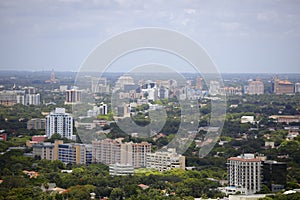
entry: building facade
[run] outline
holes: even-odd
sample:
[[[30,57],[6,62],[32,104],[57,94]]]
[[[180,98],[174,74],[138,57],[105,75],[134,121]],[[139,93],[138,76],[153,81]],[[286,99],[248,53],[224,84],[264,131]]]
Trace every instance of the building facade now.
[[[263,162],[263,181],[269,188],[272,192],[277,192],[285,188],[286,183],[287,169],[287,164],[284,162],[279,162],[272,160],[268,160]]]
[[[58,160],[62,161],[63,163],[82,164],[87,164],[92,162],[91,146],[90,146],[86,144],[70,143],[68,144],[58,144]]]
[[[146,167],[151,169],[155,169],[159,171],[165,171],[170,170],[174,168],[185,169],[185,156],[180,155],[176,153],[176,150],[172,148],[173,149],[169,149],[165,152],[160,151],[153,153],[149,153],[147,154],[146,163]]]
[[[117,176],[132,175],[134,174],[134,167],[132,165],[128,164],[122,164],[117,163],[109,165],[109,174],[113,176]]]
[[[250,81],[246,91],[246,93],[251,95],[258,94],[258,95],[260,94],[264,94],[264,85],[262,81],[258,80],[253,80],[255,81]]]
[[[253,194],[261,190],[262,178],[262,163],[260,158],[256,158],[253,154],[244,154],[242,155],[237,157],[233,157],[229,158],[227,163],[228,169],[228,186],[231,187],[235,187],[237,191],[241,192],[243,194]]]
[[[49,139],[53,134],[57,133],[61,135],[61,137],[64,137],[73,140],[77,139],[76,138],[74,134],[73,136],[73,117],[68,113],[66,113],[64,108],[57,108],[52,112],[50,112],[50,114],[46,116],[46,134]]]
[[[280,80],[277,76],[274,78],[273,85],[273,92],[276,94],[294,94],[295,90],[294,88],[294,84],[287,80]]]
[[[36,130],[41,129],[45,129],[46,121],[46,119],[36,118],[34,118],[28,121],[27,122],[27,129],[29,130],[34,129]]]
[[[72,143],[64,144],[62,140],[57,140],[53,143],[41,143],[35,144],[31,147],[33,147],[33,154],[34,156],[38,156],[42,159],[51,160],[59,160],[67,164],[67,163],[76,164],[87,164],[92,162],[92,158],[91,145],[86,144]]]
[[[82,93],[81,95],[82,91],[80,90],[72,89],[70,90],[66,90],[65,93],[66,95],[65,100],[65,104],[72,104],[81,102],[81,97]]]
[[[39,143],[37,144],[33,144],[33,155],[36,156],[40,157],[42,159],[50,160],[54,160],[54,146],[56,146],[52,143]]]
[[[125,165],[127,164],[131,165],[135,168],[145,167],[146,165],[146,155],[151,152],[151,144],[147,143],[148,142],[136,143],[130,142],[126,143],[122,143],[122,142],[110,139],[104,139],[106,140],[94,141],[92,143],[92,148],[93,162],[98,163],[113,164],[117,163]]]

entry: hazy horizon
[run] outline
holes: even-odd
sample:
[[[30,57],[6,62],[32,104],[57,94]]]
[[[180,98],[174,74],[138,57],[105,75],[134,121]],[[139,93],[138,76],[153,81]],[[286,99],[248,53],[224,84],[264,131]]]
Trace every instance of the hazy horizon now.
[[[300,60],[298,54],[300,50],[300,2],[295,0],[272,0],[256,1],[248,0],[241,2],[237,0],[214,0],[210,1],[198,0],[169,2],[160,0],[148,2],[127,0],[104,1],[100,0],[89,1],[79,0],[40,1],[32,0],[24,1],[18,0],[0,1],[0,43],[0,70],[26,70],[41,71],[54,69],[56,71],[78,71],[81,65],[93,49],[103,42],[115,35],[129,30],[146,27],[153,27],[164,28],[177,31],[191,38],[205,49],[221,73],[300,73]],[[131,65],[129,59],[125,59],[122,66],[116,65],[116,71],[125,70]],[[181,67],[182,62],[173,62],[181,72],[185,72],[185,67]],[[144,57],[136,56],[130,59],[140,59]],[[164,58],[160,58],[162,63]]]

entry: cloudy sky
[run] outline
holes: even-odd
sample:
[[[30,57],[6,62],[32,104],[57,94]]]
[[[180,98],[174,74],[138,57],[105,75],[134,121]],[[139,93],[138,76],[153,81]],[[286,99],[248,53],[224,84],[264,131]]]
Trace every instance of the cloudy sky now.
[[[169,1],[165,0],[138,1],[132,0],[14,0],[6,1],[2,0],[0,4],[0,69],[48,70],[48,69],[77,71],[84,60],[97,45],[110,37],[124,31],[144,27],[160,27],[178,31],[192,38],[204,47],[221,72],[229,73],[234,72],[275,73],[300,73],[300,1],[296,0],[176,0]]]

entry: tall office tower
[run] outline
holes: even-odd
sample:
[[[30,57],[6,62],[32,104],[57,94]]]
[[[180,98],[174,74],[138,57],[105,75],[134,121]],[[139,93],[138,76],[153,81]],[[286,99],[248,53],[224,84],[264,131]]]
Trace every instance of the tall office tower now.
[[[160,152],[160,151],[153,153],[148,153],[146,159],[146,167],[152,169],[156,169],[159,171],[166,171],[175,168],[185,169],[185,156],[180,155],[176,153],[176,149],[172,148],[171,148],[164,152]]]
[[[25,97],[25,105],[40,105],[40,94],[26,94]]]
[[[52,69],[50,77],[50,79],[45,81],[47,83],[58,83],[59,81],[59,80],[55,78],[55,76],[54,69]]]
[[[72,89],[70,90],[66,90],[65,93],[66,93],[65,104],[70,104],[79,103],[81,100],[81,90]]]
[[[107,115],[108,113],[108,109],[107,104],[106,104],[103,102],[102,101],[99,107],[100,113],[102,115]]]
[[[119,77],[118,81],[116,83],[116,87],[121,89],[124,90],[126,86],[129,86],[134,87],[135,83],[134,85],[134,79],[130,76],[126,74],[124,75]]]
[[[220,91],[221,85],[220,87],[220,82],[216,81],[210,81],[209,92],[210,95],[216,95],[220,93]]]
[[[294,86],[295,88],[294,84],[287,80],[280,80],[278,76],[276,76],[275,78],[274,76],[273,85],[273,92],[276,94],[293,94],[295,91]]]
[[[255,157],[254,154],[244,154],[242,155],[237,157],[233,157],[229,158],[227,163],[228,169],[228,186],[233,187],[235,187],[237,191],[241,192],[243,194],[253,194],[259,191],[260,191],[261,187],[262,177],[262,166],[261,159]]]
[[[203,86],[203,79],[201,77],[197,77],[196,80],[196,84],[195,89],[198,90],[202,90]]]
[[[56,108],[56,109],[46,116],[46,134],[49,139],[53,134],[57,133],[61,135],[63,137],[73,140],[75,140],[76,136],[74,135],[73,134],[73,117],[68,113],[66,113],[64,108]]]
[[[279,162],[272,160],[268,160],[263,162],[263,182],[270,188],[272,192],[276,192],[280,191],[284,189],[286,184],[287,168],[287,164],[284,162]]]
[[[264,85],[262,81],[257,79],[258,80],[256,80],[249,82],[249,83],[246,93],[249,94],[264,94]]]
[[[300,83],[295,83],[295,93],[300,93]]]

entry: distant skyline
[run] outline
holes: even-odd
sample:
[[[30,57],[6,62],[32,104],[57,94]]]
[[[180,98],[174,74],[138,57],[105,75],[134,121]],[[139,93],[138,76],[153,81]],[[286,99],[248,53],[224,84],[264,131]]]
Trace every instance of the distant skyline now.
[[[27,70],[40,71],[53,69],[57,71],[78,71],[82,62],[97,45],[116,34],[133,29],[145,27],[159,27],[178,31],[190,37],[200,44],[207,52],[221,73],[300,73],[300,0],[247,0],[243,1],[235,0],[176,0],[171,2],[162,0],[146,1],[120,0],[59,0],[55,1],[45,0],[11,0],[0,2],[0,70]],[[164,63],[164,59],[171,59],[175,68],[182,72],[188,72],[184,62],[178,61],[178,59],[147,52],[142,55],[128,57],[113,64],[113,71],[124,71],[130,66],[133,59],[150,62],[152,58],[158,63]]]

